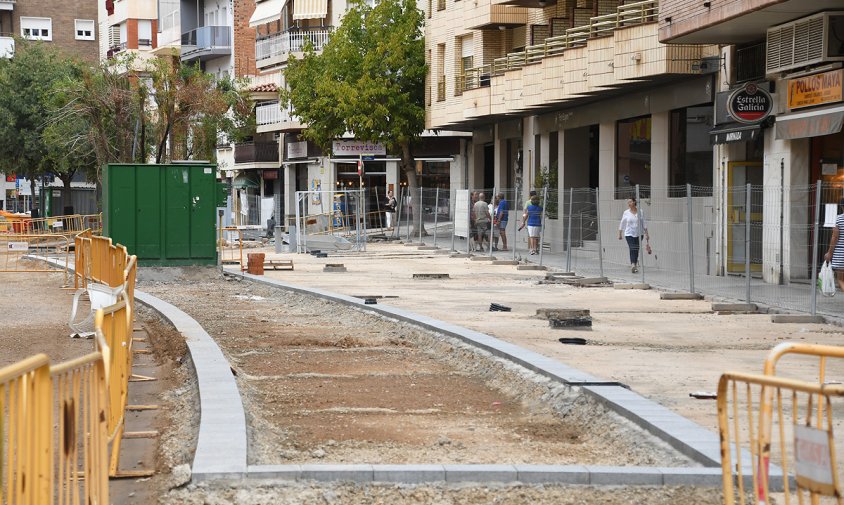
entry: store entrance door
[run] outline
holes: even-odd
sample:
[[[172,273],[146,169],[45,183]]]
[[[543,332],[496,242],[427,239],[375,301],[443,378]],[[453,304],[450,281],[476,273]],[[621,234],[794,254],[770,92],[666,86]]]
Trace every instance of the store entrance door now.
[[[743,161],[728,163],[727,204],[727,273],[744,273],[746,269],[746,257],[749,252],[751,272],[761,272],[762,264],[763,180],[763,168],[761,162],[751,161]],[[748,202],[746,187],[748,183],[752,185],[750,199]],[[749,225],[750,239],[749,247],[746,246],[748,226]],[[747,218],[748,204],[749,205],[749,224]]]

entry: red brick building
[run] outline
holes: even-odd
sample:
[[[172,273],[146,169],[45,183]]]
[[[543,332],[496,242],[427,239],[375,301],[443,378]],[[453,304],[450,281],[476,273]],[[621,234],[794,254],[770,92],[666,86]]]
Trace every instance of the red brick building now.
[[[96,0],[0,0],[0,54],[13,55],[8,50],[13,47],[12,35],[34,40],[41,40],[60,47],[68,53],[89,61],[97,61],[99,52],[97,24],[98,14],[98,6]]]

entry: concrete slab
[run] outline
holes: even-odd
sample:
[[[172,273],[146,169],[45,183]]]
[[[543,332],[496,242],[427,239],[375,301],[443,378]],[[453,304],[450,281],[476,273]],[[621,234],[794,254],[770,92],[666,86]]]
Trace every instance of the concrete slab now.
[[[247,478],[264,479],[289,480],[293,481],[301,479],[301,465],[251,465],[248,467]]]
[[[519,262],[514,260],[495,260],[491,263],[494,265],[507,265],[514,266],[519,264]]]
[[[517,270],[536,271],[541,271],[548,270],[546,266],[535,265],[531,264],[522,264],[517,266]]]
[[[373,481],[380,482],[410,483],[443,482],[446,480],[446,473],[444,465],[428,464],[422,464],[418,465],[373,465]]]
[[[360,483],[372,482],[374,473],[373,466],[368,464],[303,464],[301,467],[301,480],[332,481],[348,481]]]
[[[614,289],[621,290],[650,290],[651,288],[650,284],[644,283],[617,283],[613,285]]]
[[[496,260],[497,259],[493,256],[487,256],[485,255],[481,256],[479,255],[475,255],[471,257],[471,261],[487,261],[491,262]]]
[[[758,306],[753,303],[712,303],[712,310],[720,313],[724,312],[729,313],[753,313],[758,311]]]
[[[419,246],[417,249],[421,251],[434,251],[439,249],[439,247],[431,246]]]
[[[589,485],[663,485],[663,476],[662,472],[659,468],[641,467],[626,468],[622,467],[592,466],[586,466],[590,476]]]
[[[446,482],[512,482],[517,480],[517,471],[515,466],[511,465],[491,465],[493,464],[469,465],[448,464],[444,466],[446,474]]]
[[[822,316],[814,316],[806,314],[773,314],[770,320],[774,323],[783,323],[806,324],[825,324],[827,320]]]
[[[698,293],[660,293],[660,300],[703,300],[703,295]]]
[[[518,481],[531,484],[571,484],[584,485],[589,484],[589,472],[586,466],[578,465],[563,466],[553,465],[524,465],[515,465]]]

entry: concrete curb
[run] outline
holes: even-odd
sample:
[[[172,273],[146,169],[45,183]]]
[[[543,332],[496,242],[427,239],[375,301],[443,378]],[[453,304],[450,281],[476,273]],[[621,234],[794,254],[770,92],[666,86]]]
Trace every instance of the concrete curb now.
[[[591,375],[568,366],[558,361],[487,335],[435,319],[386,305],[368,305],[361,299],[313,288],[305,288],[280,281],[238,272],[224,271],[228,275],[236,276],[256,282],[305,294],[309,294],[350,305],[368,311],[420,326],[429,330],[446,334],[556,381],[574,386],[580,386],[602,404],[658,437],[686,456],[705,466],[720,468],[720,443],[717,435],[664,407],[612,382]]]
[[[136,290],[134,299],[159,313],[172,324],[185,338],[197,377],[200,400],[200,424],[197,445],[192,466],[192,477],[196,480],[205,480],[219,478],[241,478],[247,475],[247,449],[246,422],[243,403],[229,364],[218,345],[196,321],[175,306],[152,295]]]

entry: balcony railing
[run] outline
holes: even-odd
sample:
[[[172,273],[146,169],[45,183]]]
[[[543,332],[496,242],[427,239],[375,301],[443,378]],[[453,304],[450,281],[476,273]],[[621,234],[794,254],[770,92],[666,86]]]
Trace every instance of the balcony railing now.
[[[281,109],[279,102],[268,102],[256,106],[256,123],[259,126],[290,122],[300,122],[299,118],[292,113],[292,108]]]
[[[250,142],[235,145],[234,157],[235,163],[275,162],[279,162],[279,146],[278,142]]]
[[[204,26],[182,34],[181,41],[182,48],[181,55],[182,59],[207,58],[221,56],[230,54],[231,50],[231,28],[227,26]]]
[[[138,42],[139,47],[152,47],[152,40],[150,39],[140,39],[139,37]]]
[[[646,0],[641,2],[619,6],[615,13],[590,18],[589,23],[582,26],[567,29],[564,34],[547,38],[540,44],[528,46],[522,51],[510,53],[503,57],[494,59],[492,64],[467,69],[455,82],[462,83],[463,91],[489,85],[489,77],[501,75],[508,70],[518,69],[530,64],[541,62],[544,58],[559,55],[568,49],[585,45],[589,39],[610,36],[616,29],[642,24],[657,22],[658,0]]]
[[[321,51],[329,40],[332,29],[331,27],[302,30],[293,30],[269,35],[256,40],[256,60],[259,65],[262,61],[281,56],[293,52],[300,52],[304,50],[305,46],[308,41],[312,43],[314,50]]]
[[[126,50],[127,48],[127,44],[125,41],[110,47],[107,52],[107,59],[112,59],[118,54]]]

